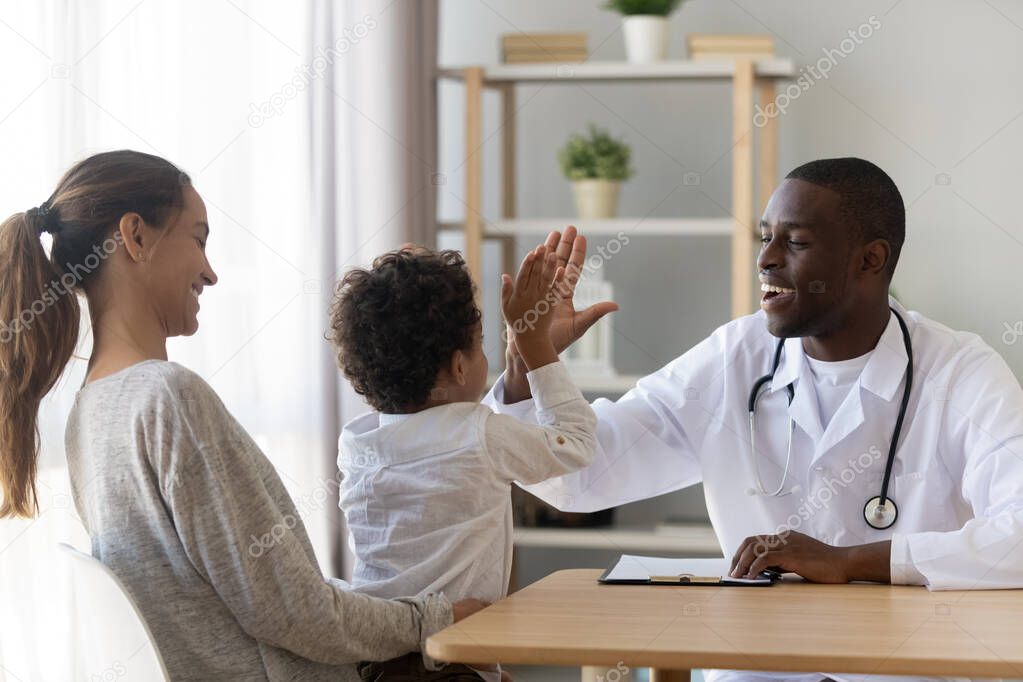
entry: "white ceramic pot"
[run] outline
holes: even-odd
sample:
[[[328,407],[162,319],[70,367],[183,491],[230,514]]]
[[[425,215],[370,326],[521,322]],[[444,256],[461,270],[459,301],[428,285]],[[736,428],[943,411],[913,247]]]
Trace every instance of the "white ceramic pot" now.
[[[616,217],[620,182],[601,179],[585,179],[573,181],[573,192],[578,217],[592,219],[611,218]]]
[[[665,16],[651,15],[630,15],[623,17],[623,30],[625,38],[626,52],[628,61],[632,63],[650,63],[664,60],[667,54],[668,38],[668,20]]]

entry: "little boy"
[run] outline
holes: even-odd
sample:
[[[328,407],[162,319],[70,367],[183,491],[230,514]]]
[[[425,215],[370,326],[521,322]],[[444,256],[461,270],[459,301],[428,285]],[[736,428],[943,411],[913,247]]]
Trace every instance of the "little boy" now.
[[[526,255],[516,279],[502,275],[502,309],[514,349],[529,370],[527,377],[538,408],[539,425],[525,424],[479,404],[487,385],[487,360],[482,349],[481,314],[475,302],[475,289],[461,256],[455,251],[434,252],[419,247],[390,252],[376,259],[370,270],[354,269],[342,281],[331,309],[331,338],[337,347],[340,366],[356,391],[376,410],[347,423],[341,437],[338,464],[343,474],[340,497],[356,559],[352,588],[374,596],[393,597],[440,591],[453,601],[467,596],[493,602],[506,595],[512,560],[511,485],[535,483],[582,468],[591,462],[595,447],[595,415],[559,361],[549,336],[555,288],[564,282],[564,269],[558,267],[555,253],[542,246]],[[385,662],[360,665],[362,680],[501,680],[500,670],[450,665],[439,671],[429,671],[419,653]]]

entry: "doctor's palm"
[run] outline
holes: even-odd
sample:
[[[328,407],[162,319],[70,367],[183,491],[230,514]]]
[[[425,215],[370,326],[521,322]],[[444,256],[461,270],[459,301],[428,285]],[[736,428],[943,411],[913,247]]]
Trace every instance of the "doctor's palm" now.
[[[577,234],[575,226],[568,226],[563,234],[553,230],[544,242],[547,247],[556,250],[560,265],[564,266],[566,270],[564,281],[559,289],[559,299],[551,313],[552,317],[550,331],[551,341],[559,354],[584,335],[587,330],[603,316],[620,308],[616,303],[609,301],[600,302],[578,311],[574,307],[574,291],[581,275],[586,253],[586,237]]]

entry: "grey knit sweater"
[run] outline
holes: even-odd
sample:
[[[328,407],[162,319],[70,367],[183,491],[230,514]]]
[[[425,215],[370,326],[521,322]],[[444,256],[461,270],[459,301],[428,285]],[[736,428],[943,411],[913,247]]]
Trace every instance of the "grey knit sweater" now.
[[[421,648],[426,637],[451,623],[451,606],[442,595],[386,601],[347,591],[345,582],[323,577],[297,509],[269,461],[200,377],[176,363],[148,360],[82,387],[68,421],[66,447],[75,504],[91,536],[92,553],[119,577],[142,610],[173,680],[356,680],[355,661],[388,659]]]

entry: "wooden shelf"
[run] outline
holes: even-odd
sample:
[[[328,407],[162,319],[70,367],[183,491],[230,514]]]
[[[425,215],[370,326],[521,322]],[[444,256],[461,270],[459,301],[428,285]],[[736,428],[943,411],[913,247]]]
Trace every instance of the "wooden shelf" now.
[[[690,236],[711,236],[732,237],[735,223],[729,218],[624,218],[609,219],[543,218],[517,219],[500,219],[484,223],[484,238],[493,238],[507,236],[544,235],[554,229],[560,230],[569,225],[575,225],[582,235],[615,235],[620,232],[629,235]],[[438,225],[439,229],[445,231],[464,231],[464,224],[459,222],[445,222]]]
[[[582,235],[630,232],[637,234],[694,234],[723,235],[730,230],[731,317],[736,317],[754,312],[753,290],[756,211],[764,208],[777,180],[777,117],[767,117],[762,125],[754,125],[757,104],[766,107],[775,100],[777,80],[795,76],[793,61],[782,57],[752,61],[747,59],[712,61],[671,60],[650,64],[604,61],[573,63],[479,65],[438,69],[437,77],[455,79],[464,85],[464,145],[465,205],[463,254],[470,274],[477,283],[483,282],[482,259],[483,244],[489,237],[500,244],[502,272],[515,272],[514,246],[517,234],[544,234],[553,222],[545,219],[516,220],[517,186],[516,132],[519,110],[516,104],[517,83],[638,82],[642,81],[681,82],[720,81],[730,85],[732,196],[727,219],[624,219],[579,225]],[[495,89],[500,97],[500,220],[489,224],[483,217],[484,90]]]
[[[584,393],[623,394],[634,387],[644,375],[623,374],[608,376],[577,374],[572,372],[572,382]],[[501,375],[495,373],[488,375],[488,385],[492,386]]]
[[[719,61],[670,60],[648,64],[633,64],[628,62],[598,61],[526,64],[501,64],[482,67],[484,84],[513,83],[541,83],[595,81],[624,81],[731,80],[735,72],[735,60],[726,59]],[[762,79],[791,77],[796,72],[792,60],[785,58],[771,58],[753,62],[754,76]],[[463,79],[466,67],[445,67],[438,70],[438,78]]]
[[[722,556],[722,550],[710,524],[695,524],[676,528],[669,532],[662,532],[649,528],[609,527],[605,528],[514,528],[514,543],[517,548],[537,548],[605,550],[627,553],[683,553],[691,555]]]

